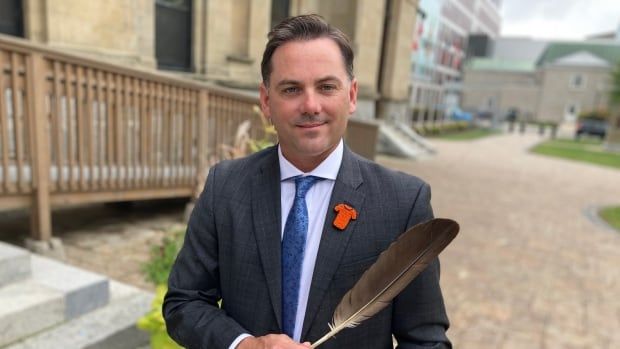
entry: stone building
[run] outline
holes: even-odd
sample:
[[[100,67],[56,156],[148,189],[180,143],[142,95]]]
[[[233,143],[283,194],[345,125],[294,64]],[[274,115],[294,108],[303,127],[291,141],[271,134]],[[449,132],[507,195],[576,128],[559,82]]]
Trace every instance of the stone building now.
[[[503,115],[512,108],[518,109],[521,116],[526,119],[533,119],[536,112],[537,102],[540,91],[538,84],[539,78],[534,65],[528,62],[508,61],[497,61],[490,59],[479,58],[469,61],[465,67],[463,75],[463,86],[462,105],[466,110],[475,111],[482,115],[489,115],[497,111]]]
[[[471,34],[483,34],[490,38],[495,38],[499,35],[501,23],[500,10],[501,0],[420,0],[416,23],[416,28],[412,35],[410,89],[410,120],[414,123],[433,122],[444,118],[444,112],[457,107],[460,103],[462,65],[466,57],[466,52],[473,44],[467,41]]]
[[[610,73],[620,59],[620,44],[613,42],[554,42],[548,44],[536,61],[530,61],[487,58],[476,58],[469,61],[464,70],[463,93],[463,107],[476,113],[491,114],[500,119],[512,109],[517,109],[523,119],[561,123],[565,121],[573,123],[580,112],[609,108]]]
[[[146,69],[156,69],[232,87],[255,91],[260,81],[260,61],[267,33],[274,24],[287,16],[308,13],[320,13],[331,23],[346,32],[352,40],[356,55],[355,73],[360,87],[359,117],[370,119],[375,118],[402,117],[406,110],[409,82],[401,77],[409,75],[410,44],[416,16],[417,0],[219,0],[134,0],[85,1],[77,0],[7,0],[0,3],[0,33],[20,36],[32,41],[69,51]]]

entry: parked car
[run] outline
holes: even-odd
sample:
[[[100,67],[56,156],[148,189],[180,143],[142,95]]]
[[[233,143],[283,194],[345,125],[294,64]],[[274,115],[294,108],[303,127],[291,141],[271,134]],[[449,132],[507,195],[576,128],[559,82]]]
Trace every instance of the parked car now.
[[[586,135],[597,136],[603,139],[605,138],[608,126],[607,121],[599,119],[586,118],[582,118],[578,120],[576,129],[575,134],[575,138],[579,139],[582,135]]]
[[[452,110],[450,117],[451,119],[457,121],[472,121],[472,114],[468,112],[466,112],[457,107]]]

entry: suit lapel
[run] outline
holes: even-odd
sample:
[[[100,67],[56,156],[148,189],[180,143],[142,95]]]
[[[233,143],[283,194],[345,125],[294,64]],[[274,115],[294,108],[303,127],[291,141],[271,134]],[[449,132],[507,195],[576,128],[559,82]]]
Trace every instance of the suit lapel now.
[[[272,305],[279,328],[282,329],[281,318],[281,221],[280,176],[279,163],[277,152],[277,147],[274,147],[269,155],[262,165],[259,172],[253,177],[252,186],[252,214],[257,245]]]
[[[346,203],[361,213],[364,196],[359,189],[363,181],[361,175],[358,162],[350,150],[345,146],[341,167],[334,186],[327,213],[315,266],[301,337],[304,339],[317,313],[334,274],[339,266],[341,258],[356,227],[356,221],[351,221],[344,231],[336,229],[332,223],[337,213],[333,209],[337,204]]]

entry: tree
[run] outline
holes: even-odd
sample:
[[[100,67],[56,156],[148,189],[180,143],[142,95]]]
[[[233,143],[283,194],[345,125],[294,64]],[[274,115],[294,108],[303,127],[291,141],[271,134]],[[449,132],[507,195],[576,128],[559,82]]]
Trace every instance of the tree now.
[[[611,99],[612,103],[616,104],[620,104],[620,61],[616,64],[616,68],[612,73],[612,80]]]
[[[620,60],[616,65],[616,67],[611,76],[612,80],[610,95],[610,110],[611,112],[609,122],[609,126],[606,138],[606,149],[620,152]]]

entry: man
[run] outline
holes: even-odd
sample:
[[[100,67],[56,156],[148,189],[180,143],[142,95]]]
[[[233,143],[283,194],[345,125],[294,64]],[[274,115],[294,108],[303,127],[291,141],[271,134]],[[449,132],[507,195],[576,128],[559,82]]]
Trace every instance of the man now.
[[[432,218],[429,186],[417,178],[388,170],[351,152],[342,142],[348,118],[356,109],[357,83],[353,75],[353,53],[346,36],[315,14],[286,19],[271,31],[262,61],[261,108],[278,132],[279,145],[239,160],[223,162],[213,167],[190,219],[184,244],[171,273],[163,311],[170,336],[187,348],[232,349],[272,348],[293,349],[306,348],[328,331],[333,311],[343,296],[390,243],[409,227]],[[448,322],[439,285],[439,265],[437,259],[385,309],[356,328],[343,330],[320,348],[391,349],[393,334],[401,348],[447,348],[451,346],[445,334]]]

